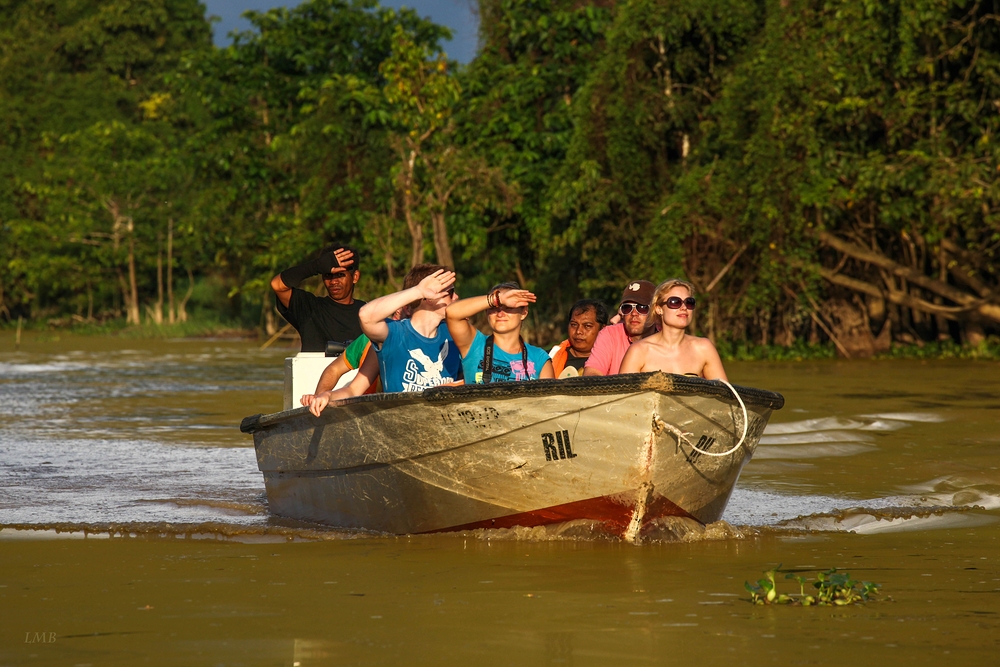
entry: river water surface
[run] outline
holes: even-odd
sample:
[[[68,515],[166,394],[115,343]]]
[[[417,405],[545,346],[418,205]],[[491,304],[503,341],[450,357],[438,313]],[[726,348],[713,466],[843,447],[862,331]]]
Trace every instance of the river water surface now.
[[[237,430],[242,417],[281,408],[282,350],[259,352],[253,343],[234,341],[149,341],[28,334],[17,351],[11,334],[0,334],[0,665],[323,665],[422,664],[555,665],[658,664],[734,665],[842,664],[850,660],[898,665],[994,665],[1000,644],[1000,364],[993,362],[872,361],[727,364],[731,382],[782,392],[787,405],[775,413],[753,460],[745,468],[722,523],[636,545],[543,529],[402,537],[351,533],[270,517],[250,438]],[[849,607],[752,606],[743,583],[780,564],[808,578],[833,567],[882,586],[877,601]],[[779,591],[798,592],[798,585],[779,576]]]

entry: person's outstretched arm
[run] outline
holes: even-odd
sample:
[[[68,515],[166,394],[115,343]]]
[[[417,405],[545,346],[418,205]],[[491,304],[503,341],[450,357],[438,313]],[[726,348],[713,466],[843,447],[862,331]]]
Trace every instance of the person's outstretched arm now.
[[[300,400],[301,405],[308,406],[314,396],[324,392],[332,390],[343,375],[350,370],[343,354],[332,361],[323,371],[317,384],[314,394],[307,394],[302,396]]]
[[[495,305],[516,308],[526,306],[536,301],[536,296],[531,292],[527,290],[507,288],[490,295],[477,296],[459,300],[447,307],[446,322],[451,336],[463,357],[467,354],[475,338],[476,330],[468,319],[492,306],[491,300],[496,300]]]
[[[297,287],[301,282],[314,275],[330,272],[333,268],[340,267],[350,264],[354,256],[353,252],[340,248],[331,253],[326,253],[317,258],[285,270],[272,278],[270,285],[276,296],[283,306],[287,308],[290,302],[293,288]]]
[[[364,305],[358,313],[363,333],[375,343],[382,344],[388,335],[388,327],[385,320],[393,315],[396,311],[412,302],[424,299],[442,298],[455,281],[457,275],[452,271],[439,270],[422,279],[419,284],[411,288],[380,297]]]
[[[311,413],[318,417],[329,404],[335,401],[362,395],[379,379],[379,366],[377,356],[372,350],[364,359],[354,379],[346,386],[339,389],[318,393],[311,398],[309,402],[303,404],[308,406]]]

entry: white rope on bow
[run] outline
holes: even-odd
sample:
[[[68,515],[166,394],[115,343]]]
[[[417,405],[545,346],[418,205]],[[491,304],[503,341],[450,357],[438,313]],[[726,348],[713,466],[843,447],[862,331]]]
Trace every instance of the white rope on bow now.
[[[657,415],[654,414],[654,423],[659,430],[667,430],[677,438],[679,442],[682,440],[688,444],[692,449],[700,453],[708,456],[719,457],[728,456],[737,450],[745,441],[748,431],[748,414],[745,405],[740,396],[733,386],[727,381],[719,379],[717,381],[726,385],[737,399],[742,410],[743,416],[743,422],[742,435],[738,442],[730,449],[724,452],[719,453],[707,451],[700,448],[689,440],[686,436],[691,434],[686,434],[676,427],[665,422]]]

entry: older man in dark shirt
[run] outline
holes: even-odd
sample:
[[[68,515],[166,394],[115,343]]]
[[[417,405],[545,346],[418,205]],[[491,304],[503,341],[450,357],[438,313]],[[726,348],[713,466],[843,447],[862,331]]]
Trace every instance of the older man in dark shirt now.
[[[347,343],[362,335],[358,313],[365,302],[353,297],[355,287],[360,277],[358,254],[352,247],[334,244],[323,248],[317,258],[287,269],[274,277],[270,284],[277,298],[279,314],[299,332],[302,345],[301,352],[324,352],[329,341]],[[327,294],[319,296],[298,288],[299,283],[316,274],[321,275]]]

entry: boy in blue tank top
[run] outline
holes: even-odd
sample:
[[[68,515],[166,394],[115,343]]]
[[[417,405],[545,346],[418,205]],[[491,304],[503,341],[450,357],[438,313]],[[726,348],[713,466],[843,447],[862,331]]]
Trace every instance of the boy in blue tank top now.
[[[445,266],[422,264],[413,267],[404,280],[404,290],[374,300],[362,307],[359,313],[362,331],[372,342],[378,357],[382,385],[385,392],[418,392],[433,387],[457,382],[461,377],[461,363],[459,351],[443,321],[447,307],[457,299],[454,289],[455,273]],[[410,318],[397,321],[387,320],[394,312],[407,305],[412,314]]]
[[[446,320],[449,331],[461,354],[466,383],[511,382],[555,377],[551,361],[544,349],[525,343],[521,337],[522,324],[527,315],[528,304],[536,301],[535,295],[529,291],[520,289],[517,283],[503,283],[494,287],[487,295],[459,300],[447,307]],[[489,337],[476,330],[468,319],[483,310],[487,310],[487,318],[493,333]]]

